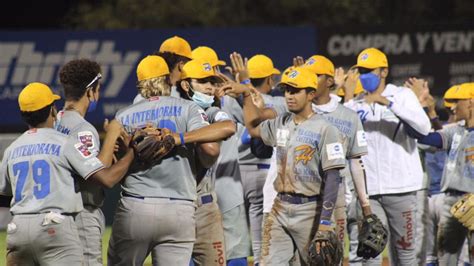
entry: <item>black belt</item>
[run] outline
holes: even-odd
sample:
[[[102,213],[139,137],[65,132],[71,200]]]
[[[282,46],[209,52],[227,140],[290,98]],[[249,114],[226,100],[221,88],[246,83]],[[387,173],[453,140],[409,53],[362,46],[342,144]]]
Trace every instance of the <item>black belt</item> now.
[[[126,192],[122,192],[122,196],[124,197],[128,197],[133,198],[145,200],[146,197],[138,196],[131,194],[130,194]],[[175,200],[186,201],[193,202],[193,200],[183,199],[179,198],[165,197],[147,197],[149,198],[166,199],[171,200]]]
[[[294,193],[278,193],[277,196],[281,201],[287,202],[293,204],[302,204],[310,202],[314,202],[319,200],[319,195],[311,196],[306,196],[302,194]]]

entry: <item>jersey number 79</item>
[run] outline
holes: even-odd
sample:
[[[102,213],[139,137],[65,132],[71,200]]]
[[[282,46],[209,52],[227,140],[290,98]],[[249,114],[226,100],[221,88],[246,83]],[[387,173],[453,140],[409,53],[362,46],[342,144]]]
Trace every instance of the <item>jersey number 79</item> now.
[[[50,192],[50,167],[48,163],[44,160],[37,160],[32,163],[31,167],[33,178],[35,184],[33,194],[38,199],[42,199],[46,197]],[[22,197],[22,191],[25,184],[26,180],[29,175],[30,167],[30,161],[23,161],[17,163],[13,165],[13,173],[17,178],[17,182],[15,192],[15,202],[21,201]]]

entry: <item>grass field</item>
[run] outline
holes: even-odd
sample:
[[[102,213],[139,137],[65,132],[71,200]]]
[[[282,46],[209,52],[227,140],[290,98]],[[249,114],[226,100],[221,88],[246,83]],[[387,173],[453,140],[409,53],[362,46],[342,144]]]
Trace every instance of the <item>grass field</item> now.
[[[6,265],[5,259],[6,255],[6,232],[4,231],[0,231],[0,265]],[[110,236],[111,232],[111,227],[107,227],[106,231],[103,238],[103,259],[104,263],[106,263],[107,249]],[[148,257],[144,265],[151,265],[151,257]],[[344,241],[346,242],[345,251],[345,257],[347,257],[348,251],[348,244],[347,246],[348,241]],[[384,258],[387,257],[387,250],[385,250],[384,253]],[[249,265],[251,265],[250,262]]]

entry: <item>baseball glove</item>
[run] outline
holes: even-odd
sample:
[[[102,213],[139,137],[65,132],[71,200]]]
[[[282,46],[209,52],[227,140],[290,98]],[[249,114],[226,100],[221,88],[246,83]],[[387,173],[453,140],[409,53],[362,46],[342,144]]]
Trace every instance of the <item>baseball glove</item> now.
[[[452,206],[450,210],[451,214],[461,223],[467,228],[472,231],[473,229],[474,231],[474,194],[470,193],[469,193],[465,195]]]
[[[330,230],[331,231],[317,231],[317,232],[309,247],[309,265],[313,266],[318,265],[318,266],[333,265],[339,265],[343,257],[343,250],[341,242],[338,239],[334,231]]]
[[[374,214],[370,214],[372,215],[365,216],[362,221],[362,225],[360,229],[359,234],[358,240],[359,242],[357,250],[357,256],[361,257],[365,259],[375,258],[384,250],[387,243],[388,235],[387,229],[383,225],[379,218]]]
[[[137,162],[141,165],[149,167],[158,164],[175,146],[175,142],[172,133],[169,129],[163,128],[159,128],[147,127],[142,129],[138,129],[134,134],[130,144],[133,149],[134,149]]]

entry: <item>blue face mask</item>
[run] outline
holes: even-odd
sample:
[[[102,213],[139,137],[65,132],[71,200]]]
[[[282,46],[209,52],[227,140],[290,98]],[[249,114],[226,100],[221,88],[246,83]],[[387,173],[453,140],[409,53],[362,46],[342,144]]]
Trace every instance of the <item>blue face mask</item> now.
[[[381,80],[380,77],[375,74],[370,72],[370,73],[361,74],[360,77],[360,81],[362,85],[363,89],[370,93],[374,92],[378,87],[380,83]]]
[[[193,91],[193,93],[192,100],[201,107],[201,108],[206,109],[210,107],[214,101],[214,96],[210,96],[206,94],[197,91]]]
[[[90,101],[89,104],[87,111],[87,113],[94,112],[96,110],[97,104],[98,101],[94,99],[92,100],[88,100]]]

